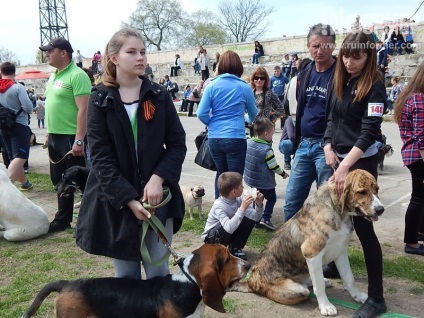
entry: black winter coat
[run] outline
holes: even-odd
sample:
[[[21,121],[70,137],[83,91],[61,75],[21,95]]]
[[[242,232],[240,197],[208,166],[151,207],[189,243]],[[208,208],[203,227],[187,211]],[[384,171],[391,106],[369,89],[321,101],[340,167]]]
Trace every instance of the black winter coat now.
[[[153,173],[165,179],[164,184],[170,188],[173,198],[164,208],[156,209],[155,214],[164,223],[167,218],[174,218],[174,233],[178,231],[184,217],[184,201],[178,184],[187,149],[185,142],[186,135],[169,95],[163,87],[143,77],[137,114],[138,136],[137,155],[131,124],[118,90],[114,88],[109,88],[101,84],[93,88],[89,101],[87,117],[87,138],[93,165],[88,178],[76,227],[76,244],[88,253],[126,260],[141,261],[139,232],[140,222],[126,204],[134,199],[140,200],[145,185]]]

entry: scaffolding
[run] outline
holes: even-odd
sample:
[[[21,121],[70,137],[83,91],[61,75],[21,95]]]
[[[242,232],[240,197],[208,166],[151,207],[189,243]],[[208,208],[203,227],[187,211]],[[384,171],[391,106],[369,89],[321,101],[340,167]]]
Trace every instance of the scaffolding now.
[[[65,2],[65,0],[39,0],[40,33],[40,46],[47,45],[52,38],[62,37],[69,40],[67,20]],[[43,53],[43,62],[45,58]]]

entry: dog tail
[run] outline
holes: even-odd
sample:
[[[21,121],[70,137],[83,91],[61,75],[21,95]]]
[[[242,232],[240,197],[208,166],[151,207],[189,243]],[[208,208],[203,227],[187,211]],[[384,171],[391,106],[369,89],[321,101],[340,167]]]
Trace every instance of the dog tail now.
[[[44,286],[37,295],[33,302],[29,308],[21,317],[22,318],[28,318],[33,316],[37,311],[41,305],[44,300],[48,297],[50,293],[55,292],[60,292],[68,281],[64,280],[60,280],[58,281],[52,282]]]

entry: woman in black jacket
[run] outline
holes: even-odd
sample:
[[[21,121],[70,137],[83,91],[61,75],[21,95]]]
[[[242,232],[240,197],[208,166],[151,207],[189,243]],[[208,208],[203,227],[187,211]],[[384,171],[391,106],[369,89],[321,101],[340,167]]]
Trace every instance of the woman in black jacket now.
[[[324,136],[326,163],[331,166],[338,160],[340,164],[330,181],[336,183],[336,191],[341,195],[346,177],[349,171],[357,169],[363,169],[369,172],[377,179],[378,153],[376,138],[380,132],[384,107],[386,98],[385,86],[377,69],[375,42],[371,35],[362,32],[348,34],[342,44],[337,61],[334,82],[335,97],[331,102],[331,109],[326,131]],[[366,301],[354,314],[353,318],[371,318],[379,315],[387,310],[383,295],[382,272],[382,253],[379,241],[374,231],[373,223],[360,216],[353,217],[354,228],[363,248],[368,276],[368,297]]]
[[[92,169],[89,175],[83,198],[76,229],[76,237],[77,245],[89,253],[113,258],[116,277],[126,277],[141,280],[141,260],[148,278],[169,274],[168,259],[157,268],[143,261],[140,251],[140,225],[154,212],[145,208],[142,204],[158,205],[163,199],[163,186],[168,186],[172,194],[172,200],[162,207],[155,209],[154,213],[164,225],[169,238],[180,228],[184,214],[184,202],[178,183],[180,178],[183,162],[186,154],[185,133],[170,97],[163,86],[152,82],[142,75],[147,62],[145,43],[138,31],[130,29],[123,29],[113,35],[107,46],[104,56],[105,71],[102,77],[102,83],[94,88],[90,97],[87,116],[87,136],[92,162]],[[154,262],[168,250],[156,236],[154,231],[149,230],[144,241]]]

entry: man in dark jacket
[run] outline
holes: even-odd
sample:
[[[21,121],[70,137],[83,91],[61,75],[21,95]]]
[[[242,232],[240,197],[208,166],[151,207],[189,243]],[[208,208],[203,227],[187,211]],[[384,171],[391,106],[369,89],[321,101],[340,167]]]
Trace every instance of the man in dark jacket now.
[[[330,25],[316,24],[311,28],[307,37],[307,46],[314,61],[309,64],[298,74],[297,89],[296,133],[295,146],[296,150],[291,172],[286,190],[284,210],[284,218],[286,222],[299,211],[309,194],[311,186],[315,180],[318,186],[331,176],[332,168],[327,166],[323,149],[323,138],[326,128],[327,119],[330,109],[329,103],[333,88],[332,84],[335,66],[335,60],[332,55],[335,45],[335,33]]]

